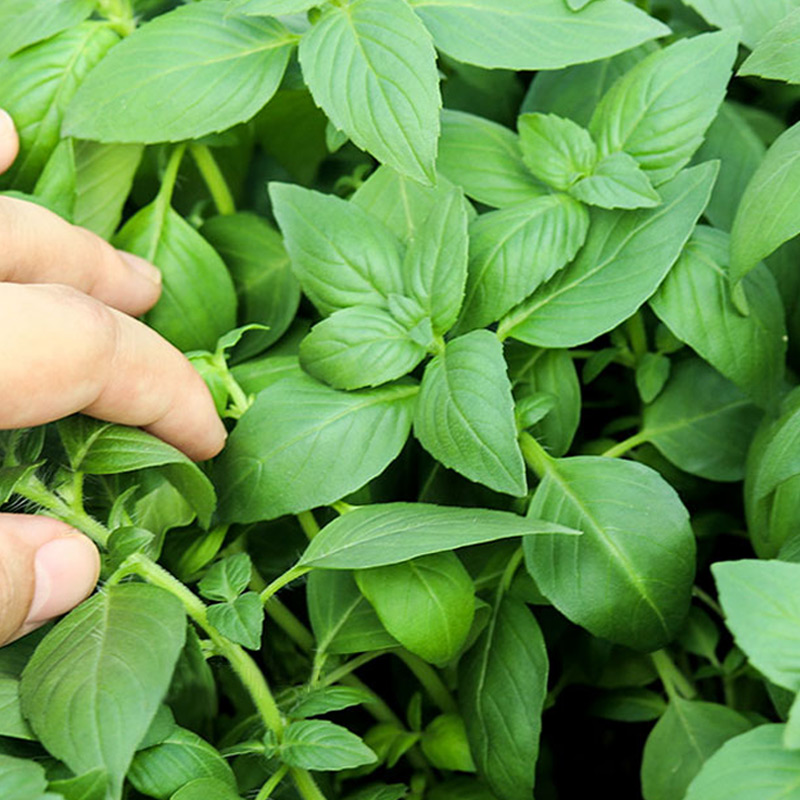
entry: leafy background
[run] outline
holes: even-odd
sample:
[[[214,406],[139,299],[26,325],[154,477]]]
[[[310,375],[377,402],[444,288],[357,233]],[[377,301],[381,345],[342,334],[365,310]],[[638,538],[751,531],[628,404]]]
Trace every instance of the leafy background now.
[[[36,202],[160,266],[165,293],[145,320],[191,358],[232,430],[227,448],[213,464],[199,465],[145,433],[77,416],[40,429],[0,433],[0,504],[57,516],[87,532],[104,551],[99,592],[62,620],[0,650],[0,795],[7,800],[229,800],[239,798],[494,800],[576,797],[589,782],[643,800],[794,798],[800,773],[800,623],[798,310],[800,2],[792,0],[332,0],[0,0],[0,99],[21,132],[21,156],[0,182],[3,193]]]

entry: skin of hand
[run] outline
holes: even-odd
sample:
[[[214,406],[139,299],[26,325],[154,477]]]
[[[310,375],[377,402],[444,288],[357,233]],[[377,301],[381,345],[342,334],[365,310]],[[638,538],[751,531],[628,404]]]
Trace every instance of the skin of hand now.
[[[222,450],[226,434],[204,382],[181,352],[135,318],[153,306],[161,293],[160,271],[143,259],[118,251],[95,234],[73,225],[33,203],[0,196],[0,431],[35,426],[79,412],[115,423],[138,426],[172,444],[197,461],[210,458]],[[99,552],[88,538],[60,521],[28,515],[0,514],[0,645],[15,640],[75,606],[91,593],[99,576]],[[12,117],[0,109],[0,174],[10,167],[20,148]]]

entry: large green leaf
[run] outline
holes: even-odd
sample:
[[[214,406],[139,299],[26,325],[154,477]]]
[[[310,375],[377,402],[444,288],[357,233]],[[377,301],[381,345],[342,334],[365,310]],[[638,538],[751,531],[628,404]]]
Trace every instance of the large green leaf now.
[[[585,241],[589,228],[589,215],[582,204],[565,194],[556,193],[543,196],[503,209],[481,215],[470,225],[470,258],[466,292],[460,326],[468,328],[481,327],[496,320],[524,299],[572,260]]]
[[[726,741],[749,730],[753,725],[747,718],[733,709],[714,703],[686,700],[675,696],[670,701],[668,708],[651,732],[645,744],[641,769],[642,789],[644,800],[673,800],[684,797],[688,787],[703,765]]]
[[[316,771],[338,771],[376,762],[378,757],[360,738],[343,727],[329,721],[317,720],[303,720],[290,723],[284,731],[280,747],[280,760],[288,765]]]
[[[418,365],[426,355],[426,350],[409,335],[408,329],[379,307],[364,305],[342,309],[317,324],[300,345],[300,361],[304,369],[313,376],[339,389],[355,389],[382,384],[401,377]]]
[[[269,100],[279,85],[296,39],[282,24],[273,19],[248,17],[232,10],[222,0],[206,0],[180,7],[143,25],[116,48],[80,87],[65,116],[64,129],[68,135],[106,142],[163,142],[197,138],[248,120]]]
[[[426,367],[414,418],[414,433],[425,448],[442,464],[459,472],[471,480],[482,483],[498,491],[519,496],[526,492],[525,468],[518,443],[511,391],[500,342],[494,334],[484,329],[466,334],[447,343],[443,352],[435,357]]]
[[[345,132],[354,143],[404,174],[426,183],[435,183],[434,165],[439,127],[440,98],[434,48],[429,33],[405,3],[388,0],[356,0],[345,5],[328,5],[310,31],[302,37],[299,52],[304,77],[316,101],[337,128]]]
[[[309,545],[298,566],[326,569],[359,569],[399,563],[426,555],[493,541],[537,534],[575,534],[571,529],[506,512],[484,509],[451,507],[419,503],[388,503],[358,507],[325,526]]]
[[[268,326],[267,331],[251,331],[235,350],[237,360],[243,360],[261,352],[277,341],[286,331],[294,318],[300,299],[299,285],[291,270],[289,258],[279,234],[267,221],[249,212],[242,212],[237,214],[213,217],[203,225],[200,232],[223,258],[231,274],[237,291],[239,311],[238,324],[258,323]]]
[[[783,746],[784,725],[769,724],[760,726],[728,741],[707,761],[689,787],[684,800],[799,800],[800,790],[800,751],[788,749]]]
[[[800,48],[797,41],[800,36],[800,7],[782,20],[761,39],[754,51],[739,69],[738,75],[757,75],[766,79],[783,80],[792,83],[800,83]]]
[[[764,258],[772,253],[782,244],[800,233],[800,122],[782,134],[769,149],[764,159],[751,179],[741,199],[733,225],[731,243],[731,279],[738,282]]]
[[[646,466],[628,461],[597,457],[579,457],[550,461],[531,502],[528,514],[583,531],[582,537],[528,537],[524,542],[526,565],[542,593],[567,617],[596,635],[639,650],[655,650],[672,640],[684,622],[689,607],[695,568],[695,542],[688,514],[676,492],[658,473]]]
[[[146,584],[131,583],[113,586],[94,596],[68,615],[42,641],[23,673],[21,688],[23,710],[32,727],[50,753],[65,762],[77,775],[102,766],[109,774],[115,796],[119,796],[123,780],[139,743],[144,736],[166,692],[185,637],[185,615],[180,602],[163,590]]]
[[[337,391],[304,375],[286,378],[262,391],[231,434],[226,449],[216,464],[215,476],[220,494],[220,514],[224,520],[243,522],[268,519],[330,503],[357,489],[382,472],[398,455],[408,436],[417,387],[414,383],[403,383],[357,392]]]
[[[689,161],[702,142],[705,131],[712,122],[723,99],[737,51],[737,38],[732,32],[718,32],[685,39],[649,56],[634,67],[614,84],[595,110],[589,127],[604,156],[621,150],[635,157],[656,186],[674,177]]]
[[[52,796],[44,795],[47,784],[44,768],[38,763],[31,759],[16,758],[5,754],[0,754],[0,791],[4,800],[51,800]]]
[[[501,322],[500,333],[528,343],[548,347],[569,347],[587,342],[612,329],[629,317],[653,294],[679,256],[708,200],[716,173],[716,165],[708,164],[685,170],[659,189],[663,202],[658,208],[627,212],[594,210],[587,240],[576,260],[533,294],[530,299],[514,310]]]
[[[483,67],[536,70],[557,69],[572,64],[596,60],[630,49],[643,42],[669,33],[669,29],[633,6],[620,0],[605,0],[591,4],[580,12],[573,12],[563,0],[410,0],[412,6],[432,33],[437,47],[455,59]]]
[[[182,217],[159,197],[129,219],[114,240],[115,245],[157,264],[163,275],[163,290],[160,300],[147,316],[147,323],[181,350],[214,350],[218,339],[236,326],[236,297],[233,283],[223,261],[208,242]]]
[[[461,650],[470,631],[474,615],[473,584],[471,577],[456,555],[450,551],[423,556],[403,563],[356,571],[355,577],[360,590],[370,602],[387,631],[410,651],[433,663],[443,665],[452,660]]]
[[[534,179],[523,161],[518,136],[506,127],[475,115],[445,108],[442,112],[442,129],[437,166],[441,173],[465,190],[466,194],[483,203],[497,207],[511,205],[543,195],[546,191],[545,187]]]
[[[285,239],[286,248],[292,260],[292,266],[305,292],[323,315],[354,305],[385,305],[389,294],[403,292],[400,242],[380,221],[356,204],[289,184],[272,183],[269,188],[275,213]]]
[[[91,14],[93,7],[93,0],[26,0],[24,7],[20,6],[19,0],[0,0],[0,58],[4,58],[22,49],[52,36],[79,23]]]
[[[26,192],[32,189],[41,170],[58,143],[63,115],[71,99],[87,74],[120,39],[109,27],[97,22],[86,22],[61,32],[56,36],[24,49],[13,56],[0,62],[0,84],[3,88],[2,107],[12,115],[20,137],[21,154],[9,171],[0,180],[0,187],[8,186]]]
[[[112,475],[160,466],[168,480],[180,491],[182,496],[195,510],[202,524],[207,525],[216,504],[215,494],[212,484],[198,466],[180,451],[159,439],[139,429],[106,423],[83,416],[74,416],[58,423],[59,433],[69,456],[71,469],[93,475]]]
[[[721,28],[736,28],[742,42],[752,48],[776,25],[792,11],[800,6],[799,0],[759,0],[755,2],[748,0],[683,0],[689,5],[696,9],[709,23]]]
[[[608,209],[622,208],[629,209],[652,207],[659,205],[661,201],[659,194],[654,190],[646,174],[639,166],[637,161],[625,152],[616,152],[608,155],[600,161],[591,173],[570,187],[569,194],[576,199],[588,204]]]
[[[743,316],[734,305],[731,295],[727,266],[729,250],[729,236],[723,232],[709,228],[699,227],[659,289],[650,300],[651,307],[677,338],[687,343],[706,360],[748,394],[756,403],[766,406],[773,402],[782,385],[785,367],[786,333],[781,299],[774,279],[768,269],[762,266],[748,275],[743,285],[750,310],[749,316]]]
[[[719,590],[720,602],[725,612],[727,626],[733,633],[737,644],[746,654],[753,665],[774,683],[794,692],[800,691],[800,564],[771,561],[744,560],[733,562],[719,562],[711,566]]]
[[[19,682],[17,678],[0,674],[0,736],[29,740],[35,740],[36,737],[23,717],[21,711],[19,691]]]
[[[541,727],[541,715],[547,691],[548,658],[543,637],[535,618],[521,600],[505,596],[494,609],[487,627],[479,639],[463,658],[459,666],[459,700],[475,765],[499,800],[531,800]]]
[[[738,481],[743,479],[747,453],[760,417],[758,410],[738,388],[698,358],[676,364],[665,389],[653,403],[645,408],[641,435],[678,467],[690,473],[715,481]]]

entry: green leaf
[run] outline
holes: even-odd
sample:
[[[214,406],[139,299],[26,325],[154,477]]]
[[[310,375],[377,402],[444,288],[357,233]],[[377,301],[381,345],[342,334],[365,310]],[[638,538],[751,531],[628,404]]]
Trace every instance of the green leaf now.
[[[454,188],[445,194],[432,209],[409,244],[403,265],[404,279],[409,295],[417,300],[430,319],[435,334],[444,334],[455,324],[462,304],[467,276],[468,248],[468,205],[461,191]]]
[[[422,750],[426,757],[433,766],[440,769],[468,772],[475,772],[476,768],[469,747],[464,720],[457,714],[447,713],[438,715],[425,729],[420,743]]]
[[[745,716],[723,705],[674,697],[670,702],[666,712],[652,730],[645,744],[641,770],[642,788],[644,800],[671,800],[685,796],[688,787],[703,765],[726,741],[749,730],[753,726]]]
[[[424,447],[442,464],[459,472],[469,479],[482,483],[497,491],[519,496],[526,492],[525,469],[518,443],[510,385],[500,342],[493,333],[479,329],[447,343],[443,353],[435,357],[426,367],[414,416],[414,433]]]
[[[781,300],[772,276],[764,266],[748,274],[743,285],[750,309],[749,316],[743,316],[734,305],[731,295],[727,265],[730,239],[726,233],[699,226],[675,265],[650,301],[651,307],[677,338],[691,346],[698,354],[743,390],[759,405],[766,406],[771,404],[782,386],[786,343]]]
[[[403,563],[356,571],[355,576],[359,588],[373,606],[387,631],[411,652],[434,664],[443,665],[451,661],[460,651],[469,633],[474,615],[473,588],[472,579],[456,555],[450,551],[425,556]]]
[[[459,327],[481,327],[496,320],[527,297],[573,259],[586,239],[589,228],[589,215],[582,205],[565,194],[550,194],[503,209],[481,215],[470,225],[470,255],[466,294]]]
[[[456,778],[452,778],[436,785],[427,794],[428,800],[498,800],[484,784],[476,779],[461,776]]]
[[[96,22],[86,22],[66,30],[54,37],[28,47],[0,63],[0,84],[3,88],[3,107],[13,118],[20,137],[21,155],[0,180],[0,186],[8,186],[26,192],[32,189],[41,170],[59,141],[62,118],[69,103],[85,76],[120,39],[106,25]]]
[[[20,705],[19,684],[17,678],[0,674],[0,735],[14,738],[35,741],[36,737],[23,717]]]
[[[792,11],[800,6],[797,0],[759,0],[758,4],[744,0],[686,0],[687,4],[692,7],[713,25],[722,28],[736,28],[742,42],[752,48],[776,25]]]
[[[374,752],[364,744],[360,738],[346,729],[329,721],[315,720],[306,720],[290,723],[285,730],[280,748],[280,759],[289,766],[318,771],[335,771],[350,769],[375,762],[377,758]]]
[[[201,778],[192,781],[181,788],[171,796],[170,800],[207,800],[212,797],[216,800],[241,800],[240,795],[226,783],[213,778]]]
[[[538,392],[526,396],[520,400],[515,402],[515,415],[517,419],[518,427],[522,430],[529,428],[533,426],[540,421],[555,408],[557,400],[554,396],[545,392]]]
[[[529,800],[532,794],[541,726],[541,715],[547,692],[548,658],[542,633],[533,615],[522,602],[511,597],[504,597],[495,609],[484,633],[459,663],[459,701],[473,757],[478,770],[499,800]]]
[[[216,503],[215,493],[212,484],[198,466],[176,448],[141,430],[103,422],[80,415],[76,415],[58,423],[59,434],[67,452],[73,470],[95,475],[112,475],[154,467],[161,467],[166,477],[181,493],[183,497],[195,510],[202,524],[207,525]]]
[[[689,788],[684,800],[795,800],[798,796],[797,786],[800,779],[800,752],[783,748],[784,725],[763,725],[729,740],[707,761]]]
[[[661,392],[670,375],[671,363],[668,357],[660,353],[646,353],[636,367],[635,378],[637,389],[642,400],[646,404],[652,403]]]
[[[114,239],[115,246],[133,253],[158,265],[163,275],[163,292],[160,300],[146,317],[148,324],[183,351],[200,350],[212,351],[219,337],[236,326],[236,298],[233,283],[224,263],[211,246],[189,223],[159,198],[132,216]]]
[[[304,375],[286,378],[270,386],[258,395],[254,404],[243,416],[229,438],[227,448],[215,463],[215,478],[220,494],[220,515],[222,519],[241,522],[269,519],[330,503],[354,491],[382,472],[399,454],[409,434],[417,386],[410,383],[400,383],[353,393],[337,391]]]
[[[673,488],[657,472],[639,463],[600,457],[578,457],[551,461],[532,499],[528,514],[583,531],[582,537],[527,538],[524,542],[526,564],[541,592],[568,618],[596,635],[642,651],[655,650],[672,640],[684,622],[689,607],[695,568],[695,542],[687,511]]]
[[[48,789],[65,800],[106,800],[108,788],[108,777],[104,769],[96,769],[82,775],[72,778],[50,781]]]
[[[320,571],[311,572],[308,579],[307,598],[309,617],[316,641],[317,653],[343,654],[374,651],[398,647],[399,643],[387,632],[366,599],[360,592],[351,573],[342,571]]]
[[[227,557],[213,564],[206,574],[198,584],[198,589],[201,595],[208,599],[218,601],[233,601],[248,587],[252,574],[252,563],[250,557],[247,553],[238,553]]]
[[[629,722],[642,722],[656,720],[665,712],[667,705],[661,695],[646,689],[630,688],[605,692],[590,705],[590,714],[614,721]]]
[[[317,5],[317,0],[234,0],[229,4],[237,11],[244,14],[278,16],[303,12]]]
[[[311,691],[305,695],[292,707],[288,713],[292,718],[305,718],[317,716],[374,701],[374,695],[360,688],[343,686],[329,686]]]
[[[0,792],[4,800],[44,800],[43,795],[47,785],[44,769],[40,764],[35,761],[28,759],[15,758],[4,754],[0,754]]]
[[[763,259],[772,253],[782,244],[800,233],[800,139],[800,122],[782,134],[773,144],[748,184],[739,204],[731,234],[731,281],[738,282]]]
[[[456,184],[462,187],[467,195],[490,206],[503,207],[542,196],[547,190],[534,179],[524,163],[518,136],[506,127],[474,115],[444,108],[441,115],[442,127],[437,166],[440,172]]]
[[[671,181],[661,186],[662,205],[655,209],[629,212],[594,211],[587,241],[576,260],[533,294],[531,298],[509,314],[501,323],[499,334],[544,347],[569,347],[585,343],[612,329],[631,316],[655,291],[679,256],[708,200],[716,172],[715,164],[685,170]]]
[[[777,685],[796,692],[800,689],[800,585],[800,564],[771,561],[744,560],[733,562],[718,562],[712,565],[712,571],[716,580],[721,604],[725,612],[727,626],[732,632],[738,645],[746,654],[751,664]]]
[[[720,106],[718,115],[706,133],[705,141],[697,151],[693,160],[697,163],[718,159],[720,163],[719,176],[704,214],[714,226],[727,231],[731,230],[740,200],[751,178],[758,168],[766,151],[764,143],[745,118],[743,106],[727,101]]]
[[[26,47],[46,39],[81,22],[92,13],[93,6],[92,0],[26,0],[25,6],[21,7],[18,0],[0,0],[0,58],[5,58]]]
[[[238,365],[231,370],[231,374],[244,391],[249,394],[257,394],[278,381],[290,376],[297,376],[303,374],[296,356],[267,356]]]
[[[69,139],[62,139],[57,145],[50,156],[33,188],[38,202],[52,210],[68,221],[72,221],[76,198],[76,168],[73,141]]]
[[[23,710],[33,729],[50,753],[65,762],[77,775],[101,766],[107,770],[115,796],[119,792],[137,746],[146,732],[166,691],[185,637],[185,615],[180,602],[162,589],[139,583],[113,585],[85,602],[59,623],[42,641],[23,673],[21,688]]]
[[[338,310],[315,326],[300,345],[300,363],[308,373],[338,389],[355,389],[376,386],[401,377],[415,368],[425,357],[427,350],[411,338],[409,330],[386,311],[378,307],[363,305]]]
[[[251,650],[260,650],[264,617],[264,611],[258,592],[247,592],[231,601],[212,605],[208,609],[208,620],[223,636]]]
[[[213,778],[227,785],[231,791],[236,789],[236,780],[228,764],[213,746],[196,734],[183,728],[176,728],[174,732],[158,745],[140,751],[136,754],[127,777],[136,790],[158,800],[167,800],[182,787],[191,781],[201,778]]]
[[[75,141],[76,194],[73,215],[73,222],[94,232],[106,239],[111,237],[121,220],[124,203],[132,187],[134,176],[141,161],[144,148],[139,144],[104,144],[86,141]]]
[[[259,323],[267,326],[268,330],[250,334],[235,350],[236,360],[241,361],[258,354],[273,344],[285,333],[295,316],[300,300],[300,290],[298,282],[291,270],[289,257],[278,232],[265,220],[249,212],[242,212],[237,214],[214,217],[204,223],[200,232],[213,246],[225,262],[236,288],[239,311],[238,320],[240,324]]]
[[[407,788],[401,784],[374,784],[353,794],[348,794],[346,800],[403,800],[407,794]]]
[[[11,467],[0,467],[0,505],[5,504],[14,493],[17,485],[35,472],[41,464],[36,464],[32,465],[23,465]]]
[[[269,189],[276,217],[283,233],[294,271],[305,292],[323,315],[354,305],[385,305],[388,294],[403,292],[400,242],[386,227],[356,204],[289,184],[271,183]]]
[[[608,0],[591,4],[581,12],[572,12],[562,0],[411,0],[411,4],[433,35],[437,48],[457,60],[484,67],[532,70],[556,69],[572,64],[600,59],[631,48],[645,41],[668,34],[667,28],[631,5],[619,0]]]
[[[570,529],[506,512],[474,508],[457,508],[418,503],[387,503],[358,507],[325,526],[309,545],[298,564],[305,567],[324,569],[360,569],[400,563],[421,556],[503,539],[536,534],[572,534]]]
[[[523,160],[534,177],[556,190],[565,191],[582,178],[592,173],[599,157],[597,147],[588,131],[573,121],[553,114],[527,113],[518,117],[518,128]]]
[[[580,180],[569,188],[569,194],[576,199],[587,204],[609,209],[632,209],[654,207],[661,203],[661,198],[652,186],[649,179],[633,157],[623,152],[615,152],[601,159],[590,175]]]
[[[684,471],[715,481],[742,481],[747,452],[759,420],[759,412],[741,391],[703,361],[692,359],[675,365],[665,389],[655,402],[644,410],[642,437],[651,443],[670,461]]]
[[[151,143],[195,139],[249,120],[274,94],[280,82],[297,38],[275,19],[258,19],[235,13],[225,2],[206,1],[180,7],[143,25],[123,41],[80,87],[65,116],[64,130],[67,135],[104,142],[128,142]]]
[[[301,40],[299,54],[304,77],[316,101],[337,128],[345,132],[356,145],[408,176],[427,184],[435,183],[436,142],[438,138],[440,100],[434,48],[429,33],[406,4],[387,0],[355,0],[345,6],[328,5],[320,18]],[[347,64],[345,73],[339,67]]]
[[[790,83],[800,83],[800,48],[797,43],[800,38],[800,7],[784,18],[759,41],[755,49],[738,70],[738,75],[755,75],[768,79],[786,81]]]
[[[672,178],[685,166],[702,143],[705,132],[712,122],[723,99],[737,52],[736,32],[724,31],[685,39],[647,57],[613,85],[596,108],[589,127],[603,155],[623,151],[634,157],[656,187]]]
[[[692,606],[683,629],[679,633],[677,641],[686,651],[700,656],[712,662],[717,658],[716,651],[720,641],[720,631],[717,625],[705,611],[696,606]]]

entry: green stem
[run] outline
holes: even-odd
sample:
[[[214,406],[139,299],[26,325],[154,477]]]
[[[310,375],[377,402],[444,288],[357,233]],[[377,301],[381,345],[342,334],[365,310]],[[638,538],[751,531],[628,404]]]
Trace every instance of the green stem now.
[[[256,800],[269,800],[272,794],[288,772],[289,768],[284,764],[275,772],[263,786],[256,797]]]
[[[320,528],[311,510],[307,510],[297,514],[296,517],[303,531],[309,540],[311,540],[319,533]]]
[[[254,397],[245,393],[228,369],[223,356],[223,365],[220,371],[223,382],[233,404],[227,409],[227,415],[231,418],[239,420],[250,407],[254,401]]]
[[[680,671],[666,651],[662,649],[650,654],[651,660],[668,695],[672,699],[681,696],[687,699],[691,699],[697,696],[696,689],[685,675]]]
[[[275,597],[271,597],[265,604],[265,610],[267,614],[289,637],[303,652],[310,652],[314,644],[314,638],[312,634],[288,608]]]
[[[342,501],[337,501],[331,504],[331,506],[339,515],[343,515],[352,511],[359,507]]]
[[[186,143],[179,143],[174,148],[170,155],[168,162],[163,175],[160,189],[157,198],[157,202],[162,205],[170,205],[180,167],[186,148]]]
[[[305,770],[297,768],[291,768],[291,774],[300,793],[306,800],[326,800],[324,795],[316,784],[310,773]]]
[[[499,587],[504,595],[509,590],[515,574],[524,558],[524,552],[522,547],[519,547],[512,555],[505,569],[500,581]]]
[[[692,590],[692,594],[704,603],[719,616],[724,619],[725,615],[724,611],[717,601],[714,600],[710,595],[700,588],[695,585]]]
[[[110,532],[107,528],[84,511],[72,507],[52,493],[38,477],[31,475],[26,480],[15,487],[15,493],[31,501],[40,507],[46,515],[61,520],[89,536],[95,543],[104,548],[106,548]]]
[[[84,502],[83,499],[84,495],[83,491],[84,485],[84,473],[76,470],[73,474],[72,490],[73,494],[71,501],[72,509],[79,514],[85,514]]]
[[[324,687],[332,685],[340,681],[345,677],[367,663],[384,654],[388,651],[372,651],[374,652],[364,653],[352,659],[336,669],[327,674],[320,683]]]
[[[458,708],[451,694],[435,670],[426,662],[414,654],[404,649],[395,650],[395,653],[414,675],[426,691],[435,704],[445,713],[458,713]]]
[[[631,346],[633,352],[637,363],[648,353],[648,346],[645,326],[641,312],[638,312],[625,323]]]
[[[649,438],[644,430],[637,433],[618,443],[602,453],[602,457],[608,457],[612,458],[621,457],[631,450],[647,442]]]
[[[201,175],[210,193],[219,214],[224,216],[236,213],[235,202],[226,180],[210,149],[205,145],[191,143],[189,148]]]
[[[525,460],[528,465],[539,478],[543,479],[550,469],[554,461],[553,457],[546,453],[536,439],[527,432],[523,432],[520,436],[520,446]]]
[[[309,572],[311,568],[305,567],[295,566],[285,572],[274,580],[262,591],[260,596],[262,604],[266,604],[274,594],[282,588],[293,581]]]

